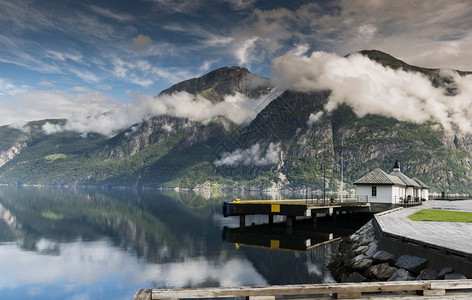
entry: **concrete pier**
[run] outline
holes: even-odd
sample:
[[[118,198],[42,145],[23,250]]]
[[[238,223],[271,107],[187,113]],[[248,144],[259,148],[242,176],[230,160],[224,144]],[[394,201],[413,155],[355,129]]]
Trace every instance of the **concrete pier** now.
[[[403,241],[412,244],[420,245],[424,248],[428,248],[434,251],[446,253],[465,258],[472,261],[472,223],[445,222],[415,221],[408,219],[408,216],[422,209],[439,209],[472,212],[472,200],[448,202],[450,201],[430,201],[424,202],[422,206],[418,206],[406,208],[400,208],[381,213],[375,215],[374,220],[382,235]]]
[[[267,215],[269,224],[273,224],[273,215],[282,215],[286,217],[286,222],[287,228],[291,228],[297,217],[311,217],[315,227],[317,222],[317,214],[322,214],[332,216],[333,222],[336,222],[337,214],[343,212],[370,212],[370,203],[354,202],[356,201],[339,203],[332,201],[321,203],[311,202],[304,200],[237,200],[230,202],[223,203],[223,213],[224,217],[235,216],[239,216],[240,220],[241,228],[244,228],[245,215]]]

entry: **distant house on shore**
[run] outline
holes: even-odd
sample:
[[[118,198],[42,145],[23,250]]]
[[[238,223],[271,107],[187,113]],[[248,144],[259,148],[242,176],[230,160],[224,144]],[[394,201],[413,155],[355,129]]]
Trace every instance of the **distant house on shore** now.
[[[410,178],[401,172],[398,161],[396,161],[392,172],[388,174],[379,168],[376,169],[367,174],[355,182],[357,195],[369,202],[378,203],[402,203],[408,201],[415,201],[428,200],[429,194],[429,187],[418,179],[416,178]]]

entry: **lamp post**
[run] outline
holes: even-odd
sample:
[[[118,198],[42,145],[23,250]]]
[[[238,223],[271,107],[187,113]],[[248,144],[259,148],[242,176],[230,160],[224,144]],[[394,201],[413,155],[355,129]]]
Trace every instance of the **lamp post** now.
[[[325,165],[321,165],[321,168],[319,169],[323,170],[323,204],[325,200],[326,190],[326,167]]]

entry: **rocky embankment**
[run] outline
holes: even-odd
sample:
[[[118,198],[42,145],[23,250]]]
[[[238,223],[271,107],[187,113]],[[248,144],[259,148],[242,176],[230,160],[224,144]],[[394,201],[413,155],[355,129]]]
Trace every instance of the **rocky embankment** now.
[[[355,282],[378,281],[397,281],[420,280],[453,279],[467,279],[463,274],[455,273],[451,267],[446,267],[440,270],[437,270],[428,266],[428,259],[416,256],[406,254],[396,257],[389,252],[380,250],[378,244],[378,239],[376,235],[372,219],[355,233],[343,239],[339,245],[336,259],[328,265],[334,279],[338,282]]]

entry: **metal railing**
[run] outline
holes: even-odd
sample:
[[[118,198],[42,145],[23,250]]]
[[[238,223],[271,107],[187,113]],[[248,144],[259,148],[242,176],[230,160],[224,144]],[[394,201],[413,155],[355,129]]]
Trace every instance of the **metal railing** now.
[[[312,198],[306,198],[305,200],[306,204],[321,205],[345,204],[348,203],[364,203],[368,202],[368,197],[366,196],[359,196],[359,195],[354,197],[350,196],[350,197],[343,196],[343,197],[338,196],[334,196],[326,197],[315,195],[317,196],[312,196]]]
[[[416,198],[409,196],[404,197],[400,196],[395,196],[394,199],[394,204],[405,207],[421,205],[423,200],[419,197],[414,197]]]

